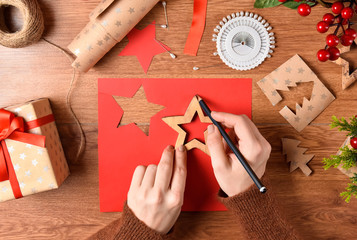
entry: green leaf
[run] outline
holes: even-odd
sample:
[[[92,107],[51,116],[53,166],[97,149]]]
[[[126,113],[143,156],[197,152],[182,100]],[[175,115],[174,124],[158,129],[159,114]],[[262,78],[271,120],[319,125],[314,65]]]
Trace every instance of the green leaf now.
[[[283,5],[289,8],[293,9],[297,9],[300,4],[302,3],[306,3],[311,6],[313,6],[317,3],[313,2],[307,2],[303,1],[299,2],[296,2],[292,0],[293,1],[287,1],[283,3]]]
[[[257,8],[265,8],[274,7],[282,4],[282,2],[280,2],[277,0],[256,0],[254,4],[254,7]]]

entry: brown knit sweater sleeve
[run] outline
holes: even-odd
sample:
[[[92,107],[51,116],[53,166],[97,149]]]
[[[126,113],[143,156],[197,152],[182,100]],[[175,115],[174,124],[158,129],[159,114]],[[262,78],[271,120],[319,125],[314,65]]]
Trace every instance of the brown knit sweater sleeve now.
[[[165,235],[161,234],[150,228],[143,222],[138,219],[127,205],[125,203],[123,211],[122,218],[114,221],[98,232],[87,239],[89,240],[156,240],[169,239],[171,233]]]
[[[269,180],[265,175],[262,179],[268,190],[265,194],[261,194],[255,185],[251,186],[248,190],[244,192],[231,197],[229,197],[222,191],[219,192],[219,199],[226,207],[234,213],[238,222],[243,226],[246,231],[247,236],[246,239],[267,240],[296,240],[300,238],[278,209],[278,205],[271,190]]]

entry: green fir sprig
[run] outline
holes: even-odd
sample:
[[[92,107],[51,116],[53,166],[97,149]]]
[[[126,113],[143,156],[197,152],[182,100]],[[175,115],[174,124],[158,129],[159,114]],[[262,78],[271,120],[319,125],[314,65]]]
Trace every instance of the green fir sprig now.
[[[342,168],[347,170],[351,168],[356,166],[357,158],[357,149],[352,148],[347,145],[340,148],[340,151],[338,155],[331,155],[330,158],[324,158],[323,161],[325,171],[331,167],[336,167],[341,166]],[[343,117],[339,119],[334,115],[332,118],[332,123],[330,124],[331,128],[338,128],[339,131],[344,131],[348,132],[347,136],[353,137],[357,137],[357,117],[355,116],[350,118],[350,123]],[[351,182],[347,184],[346,190],[339,195],[348,203],[354,195],[357,199],[357,175],[355,172],[354,177],[350,178]]]
[[[351,117],[350,119],[350,123],[348,123],[346,119],[343,117],[342,116],[339,120],[336,116],[332,116],[332,123],[330,124],[331,128],[335,128],[338,127],[338,130],[341,131],[346,131],[350,132],[346,135],[349,136],[353,136],[351,137],[357,136],[357,118],[355,117]]]
[[[257,8],[266,8],[275,7],[281,5],[282,5],[291,9],[297,9],[300,4],[302,3],[306,3],[311,6],[315,6],[318,3],[322,4],[322,5],[327,7],[327,6],[331,7],[331,5],[330,3],[326,3],[321,0],[304,0],[300,1],[288,0],[284,2],[280,2],[279,0],[255,0],[254,7]]]
[[[340,165],[342,165],[342,169],[343,168],[347,170],[352,167],[356,166],[357,156],[357,150],[355,149],[351,149],[347,146],[343,146],[345,147],[340,148],[341,154],[339,155],[331,155],[330,158],[323,158],[324,168],[326,170],[330,168],[331,167],[337,168]]]
[[[348,204],[352,196],[356,197],[357,199],[357,175],[356,173],[353,175],[355,176],[350,178],[351,182],[350,184],[349,182],[345,192],[340,193],[340,195]]]

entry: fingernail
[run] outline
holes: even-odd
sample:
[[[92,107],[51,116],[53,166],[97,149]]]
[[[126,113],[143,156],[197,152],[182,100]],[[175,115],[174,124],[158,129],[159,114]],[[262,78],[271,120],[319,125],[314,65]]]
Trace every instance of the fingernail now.
[[[169,150],[173,150],[173,146],[172,145],[168,145],[166,149]]]
[[[208,134],[215,132],[214,131],[214,126],[213,125],[209,125],[207,128]]]
[[[186,149],[184,145],[180,145],[179,148],[179,150],[180,152],[184,152]]]

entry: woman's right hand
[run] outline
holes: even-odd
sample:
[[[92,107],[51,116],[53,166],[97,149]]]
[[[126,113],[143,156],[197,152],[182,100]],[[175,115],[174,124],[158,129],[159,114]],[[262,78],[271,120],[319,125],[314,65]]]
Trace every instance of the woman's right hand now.
[[[270,155],[271,147],[267,140],[262,136],[257,128],[251,120],[245,115],[234,115],[229,113],[217,112],[212,112],[212,116],[216,121],[220,122],[223,126],[231,129],[229,135],[258,177],[261,178],[265,172],[267,161]],[[233,196],[247,190],[254,183],[235,155],[228,146],[216,126],[212,125],[207,127],[208,133],[206,143],[211,156],[212,165],[216,179],[222,190],[229,196]]]

